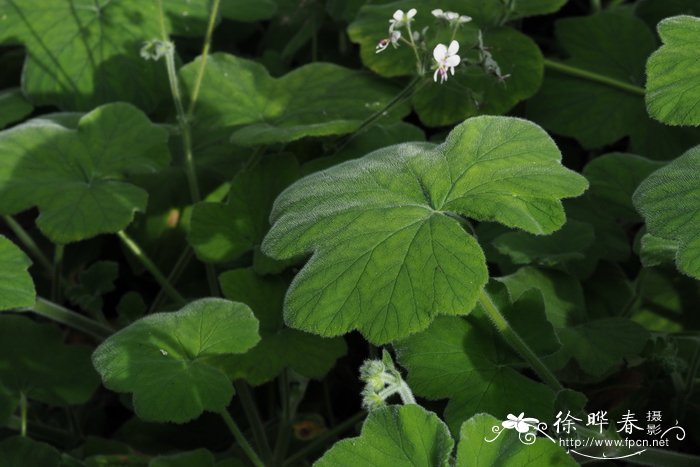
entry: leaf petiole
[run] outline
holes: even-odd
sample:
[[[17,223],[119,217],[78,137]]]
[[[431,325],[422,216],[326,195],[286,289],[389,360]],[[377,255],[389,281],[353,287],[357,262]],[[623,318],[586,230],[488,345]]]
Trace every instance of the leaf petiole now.
[[[24,311],[31,311],[39,315],[65,325],[89,335],[101,341],[110,336],[115,331],[107,326],[59,305],[41,298],[37,298],[35,305],[31,308]]]
[[[230,415],[227,410],[222,410],[220,414],[233,436],[253,465],[257,467],[264,467],[263,463],[259,457],[245,437],[236,423]]]
[[[545,67],[574,77],[581,78],[600,83],[626,91],[636,95],[643,96],[645,95],[645,91],[643,87],[638,86],[615,79],[601,74],[549,59],[544,59],[544,63]]]

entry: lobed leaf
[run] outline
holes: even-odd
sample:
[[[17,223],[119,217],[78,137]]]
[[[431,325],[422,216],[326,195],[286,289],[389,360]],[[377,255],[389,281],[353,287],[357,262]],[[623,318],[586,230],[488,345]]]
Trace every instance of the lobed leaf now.
[[[495,221],[536,234],[551,233],[563,225],[565,218],[560,199],[580,195],[586,187],[585,179],[561,166],[559,152],[552,140],[536,125],[520,119],[503,117],[477,117],[457,126],[442,145],[411,143],[389,147],[302,179],[283,192],[275,203],[271,217],[273,225],[263,243],[263,252],[279,260],[313,252],[311,259],[292,282],[285,301],[285,320],[290,326],[325,336],[335,336],[357,329],[372,343],[385,343],[426,328],[437,314],[466,314],[473,308],[477,295],[488,278],[483,252],[474,238],[463,230],[459,217],[464,216],[483,221]]]
[[[118,392],[132,392],[134,409],[138,416],[145,420],[182,423],[196,418],[204,411],[221,411],[227,407],[234,392],[231,382],[223,372],[209,363],[210,358],[228,354],[245,352],[259,342],[258,321],[246,305],[221,299],[209,298],[192,302],[177,312],[152,314],[135,322],[113,335],[97,348],[92,357],[94,366],[100,374],[106,387]]]
[[[30,307],[34,305],[36,298],[36,294],[32,278],[27,270],[32,263],[22,250],[4,236],[0,235],[0,311],[25,307]]]

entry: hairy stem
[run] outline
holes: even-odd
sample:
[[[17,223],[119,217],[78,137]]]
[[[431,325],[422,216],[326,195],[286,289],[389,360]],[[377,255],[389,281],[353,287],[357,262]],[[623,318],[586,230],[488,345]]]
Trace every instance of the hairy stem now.
[[[600,74],[559,62],[548,59],[544,59],[544,63],[545,67],[574,77],[581,78],[600,83],[623,90],[636,95],[644,96],[645,92],[644,88]]]
[[[33,307],[26,310],[70,327],[93,337],[99,341],[103,340],[110,336],[114,331],[108,326],[54,303],[38,297]]]
[[[3,219],[18,239],[25,247],[29,252],[41,265],[49,274],[53,274],[53,267],[51,262],[45,254],[40,249],[33,239],[19,223],[12,217],[8,215],[3,215]]]
[[[61,267],[63,258],[64,250],[64,245],[60,244],[56,244],[55,246],[53,266],[52,270],[51,297],[54,302],[61,302],[61,273],[62,275]]]
[[[245,437],[236,423],[227,411],[223,409],[220,414],[236,441],[254,466],[259,467],[264,467],[263,463],[259,457]]]
[[[134,255],[156,280],[170,297],[180,305],[185,305],[187,302],[183,296],[172,286],[168,280],[153,262],[137,244],[122,230],[117,233],[118,236],[122,242]]]
[[[20,399],[19,403],[20,407],[20,433],[22,437],[27,437],[27,398],[25,393],[21,391],[20,395]]]
[[[191,247],[187,246],[180,255],[167,278],[169,284],[175,285],[193,257],[193,251]],[[164,298],[167,293],[165,289],[161,286],[159,291],[151,305],[149,312],[157,311]]]
[[[479,302],[494,325],[506,341],[530,366],[535,371],[542,381],[555,391],[559,391],[565,389],[548,367],[542,362],[534,351],[530,347],[520,336],[510,324],[498,308],[487,291],[483,289],[479,297]]]

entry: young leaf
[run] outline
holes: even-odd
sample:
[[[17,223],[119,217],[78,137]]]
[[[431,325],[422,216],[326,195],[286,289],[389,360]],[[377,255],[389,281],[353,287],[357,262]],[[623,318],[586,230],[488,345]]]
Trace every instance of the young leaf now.
[[[0,164],[0,213],[15,214],[37,205],[41,213],[36,222],[41,231],[54,242],[63,244],[83,240],[102,233],[112,233],[123,229],[132,221],[135,211],[145,211],[148,193],[123,179],[127,174],[154,171],[167,165],[169,156],[166,145],[167,135],[165,130],[152,124],[142,112],[129,104],[115,103],[99,107],[79,119],[77,129],[71,129],[65,117],[35,119],[0,133],[0,152],[4,155]]]
[[[79,273],[79,283],[72,286],[66,289],[66,295],[71,302],[79,306],[81,309],[92,312],[101,312],[103,305],[103,295],[114,290],[114,283],[118,276],[118,264],[111,261],[97,261],[87,269]]]
[[[225,272],[220,277],[221,290],[226,298],[249,305],[260,322],[261,341],[252,349],[241,355],[227,355],[217,359],[217,365],[223,368],[232,380],[241,378],[256,386],[272,380],[285,368],[289,368],[306,377],[320,379],[325,375],[339,357],[346,353],[346,345],[342,338],[325,338],[286,328],[283,321],[282,312],[284,295],[287,289],[288,283],[278,277],[262,278],[249,269],[238,269]]]
[[[650,116],[668,125],[700,125],[700,111],[697,106],[700,101],[700,52],[693,46],[700,38],[700,18],[689,16],[677,16],[661,21],[658,25],[658,32],[663,43],[662,47],[652,54],[647,63],[647,76],[646,103]]]
[[[490,415],[482,413],[474,416],[463,424],[460,431],[460,438],[457,451],[456,467],[474,467],[489,466],[510,467],[537,467],[545,465],[552,467],[574,467],[579,465],[559,444],[543,437],[533,437],[537,435],[533,427],[529,432],[533,434],[532,443],[525,444],[518,439],[519,433],[513,429],[502,428],[501,421]],[[496,437],[493,427],[497,427],[504,431],[493,442],[486,442]],[[525,405],[518,413],[525,412],[525,417],[530,417],[529,406]]]
[[[27,317],[15,315],[0,315],[0,380],[5,387],[16,394],[25,393],[28,398],[54,405],[71,405],[85,403],[92,395],[99,385],[99,380],[90,363],[91,349],[87,346],[63,344],[63,333],[54,325],[36,323]]]
[[[242,353],[253,347],[259,340],[257,320],[246,305],[221,299],[210,298],[193,301],[178,312],[152,314],[133,323],[109,338],[94,351],[93,364],[102,377],[105,387],[118,392],[132,392],[134,408],[139,417],[146,420],[182,423],[196,418],[204,411],[221,411],[228,405],[234,392],[230,380],[223,372],[208,363],[209,359],[225,354]]]
[[[483,221],[495,221],[533,233],[544,234],[553,232],[563,225],[565,216],[560,199],[580,195],[586,187],[586,179],[561,166],[558,148],[544,131],[530,122],[509,117],[477,117],[457,126],[442,145],[411,143],[389,147],[302,179],[283,192],[276,201],[271,215],[272,227],[263,243],[263,252],[280,260],[312,252],[313,256],[292,283],[285,301],[285,320],[290,326],[325,336],[337,336],[357,328],[372,343],[386,343],[426,328],[437,314],[465,314],[470,312],[488,276],[483,253],[475,239],[464,231],[458,218],[462,215]]]
[[[643,266],[648,268],[667,263],[673,263],[678,249],[678,242],[666,239],[646,233],[641,237],[639,255]]]
[[[301,67],[280,78],[273,78],[260,63],[217,52],[208,58],[195,115],[196,125],[211,128],[238,128],[233,132],[232,141],[242,145],[270,144],[294,141],[305,137],[349,134],[356,130],[365,119],[381,109],[398,93],[398,89],[365,73],[348,69],[329,63],[312,63]],[[183,82],[190,89],[194,84],[200,64],[201,57],[180,69]],[[407,106],[400,106],[391,113],[400,118],[407,113]]]
[[[8,125],[22,119],[31,113],[34,107],[26,101],[19,88],[14,88],[0,91],[0,121],[0,129],[2,129]]]
[[[36,296],[33,280],[27,270],[32,263],[22,250],[5,237],[0,234],[0,311],[24,307],[30,307],[35,304]]]
[[[354,467],[358,465],[370,465],[376,467],[397,467],[422,465],[434,467],[448,467],[451,453],[454,443],[446,426],[434,413],[428,411],[417,405],[406,405],[402,406],[389,406],[371,412],[365,421],[360,436],[339,441],[315,463],[313,467]]]
[[[510,412],[521,411],[526,407],[534,416],[547,417],[552,415],[555,393],[547,387],[519,373],[514,367],[522,364],[522,360],[508,347],[485,317],[481,316],[475,320],[472,315],[468,320],[458,317],[440,317],[426,330],[399,342],[395,346],[400,363],[408,369],[408,382],[415,394],[432,399],[450,398],[445,411],[446,422],[455,433],[462,422],[474,414],[484,411],[505,415]],[[509,317],[515,318],[523,336],[543,354],[551,353],[560,347],[551,326],[545,319],[542,298],[538,292],[532,291],[516,303],[503,308]]]
[[[633,196],[634,205],[644,218],[650,234],[664,239],[678,242],[678,249],[676,255],[676,264],[680,271],[693,277],[700,278],[700,221],[697,216],[700,212],[700,181],[697,176],[700,170],[700,146],[690,150],[666,166],[654,172],[640,184]]]

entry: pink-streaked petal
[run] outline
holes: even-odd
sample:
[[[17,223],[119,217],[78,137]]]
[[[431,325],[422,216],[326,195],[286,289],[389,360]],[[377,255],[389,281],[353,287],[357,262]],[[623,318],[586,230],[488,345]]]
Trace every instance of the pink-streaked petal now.
[[[438,63],[442,63],[442,62],[445,58],[447,55],[447,47],[443,44],[438,44],[434,49],[433,54],[434,58]]]
[[[448,67],[453,67],[458,66],[461,60],[459,56],[457,55],[451,55],[446,58],[444,64]]]
[[[447,50],[449,55],[456,55],[459,50],[459,43],[455,40],[453,40],[450,44],[448,50]]]

